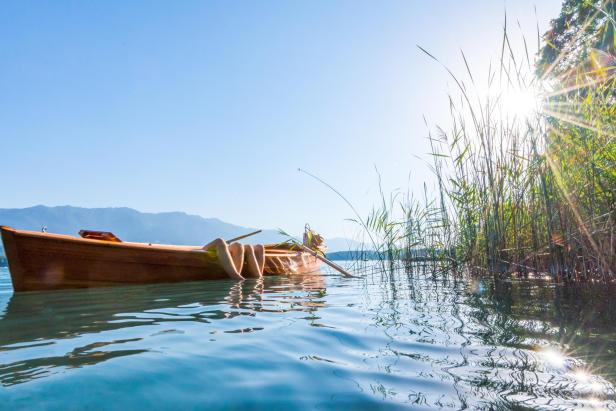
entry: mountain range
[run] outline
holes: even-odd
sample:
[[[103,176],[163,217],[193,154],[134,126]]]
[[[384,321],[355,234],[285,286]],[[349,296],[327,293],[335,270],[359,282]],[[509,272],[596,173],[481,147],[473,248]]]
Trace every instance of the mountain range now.
[[[59,206],[51,207],[41,205],[32,207],[17,209],[0,209],[0,224],[17,229],[40,231],[45,226],[50,233],[76,235],[82,229],[109,231],[125,241],[186,245],[205,244],[217,237],[228,239],[257,230],[254,228],[244,227],[228,223],[215,218],[206,218],[181,212],[145,213],[126,207],[102,208],[85,208],[69,206]],[[284,241],[288,238],[273,229],[268,229],[246,239],[246,243],[274,243]],[[350,239],[332,238],[326,241],[330,252],[344,251],[357,248],[359,243]],[[0,254],[4,254],[1,248]]]

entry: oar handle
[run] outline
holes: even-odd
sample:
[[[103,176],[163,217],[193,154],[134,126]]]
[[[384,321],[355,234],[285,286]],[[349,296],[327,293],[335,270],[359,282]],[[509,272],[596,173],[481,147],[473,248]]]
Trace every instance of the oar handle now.
[[[317,253],[317,252],[302,244],[296,243],[302,250],[309,253],[329,266],[333,268],[338,271],[346,277],[357,278],[337,264],[331,261]]]
[[[225,241],[227,242],[228,243],[229,243],[237,241],[262,232],[262,230],[260,229],[253,232],[236,237]]]

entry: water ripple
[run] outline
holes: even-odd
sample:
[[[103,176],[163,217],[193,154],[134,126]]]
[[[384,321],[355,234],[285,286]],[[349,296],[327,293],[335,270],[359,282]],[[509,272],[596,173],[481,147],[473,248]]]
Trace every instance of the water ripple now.
[[[0,269],[0,409],[7,404],[11,409],[65,409],[68,403],[76,409],[161,409],[176,408],[241,409],[404,409],[411,408],[536,409],[616,409],[616,342],[615,307],[600,303],[610,291],[591,289],[570,290],[547,282],[456,279],[416,273],[385,276],[373,270],[366,279],[344,279],[331,274],[234,282],[220,281],[12,295],[6,269]]]

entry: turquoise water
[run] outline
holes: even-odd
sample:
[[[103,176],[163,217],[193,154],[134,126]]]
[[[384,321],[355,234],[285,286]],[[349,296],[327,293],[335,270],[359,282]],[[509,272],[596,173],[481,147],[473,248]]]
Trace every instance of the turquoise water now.
[[[0,408],[65,410],[136,409],[283,410],[467,408],[502,409],[579,409],[616,409],[616,308],[604,288],[571,290],[542,281],[517,280],[510,282],[451,280],[423,273],[387,275],[367,270],[363,279],[345,279],[333,274],[236,282],[222,281],[12,295],[7,269],[0,267]],[[587,301],[605,301],[589,311]]]

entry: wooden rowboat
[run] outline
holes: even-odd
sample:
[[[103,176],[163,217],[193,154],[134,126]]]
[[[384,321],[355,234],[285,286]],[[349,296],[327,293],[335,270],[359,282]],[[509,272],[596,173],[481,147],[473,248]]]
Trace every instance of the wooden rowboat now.
[[[234,242],[229,244],[222,239],[217,239],[204,246],[187,246],[126,242],[121,241],[111,233],[91,231],[80,231],[81,237],[13,229],[9,227],[0,226],[3,241],[13,285],[15,291],[47,290],[73,288],[86,288],[116,285],[193,281],[228,278],[241,280],[247,277],[260,277],[264,275],[282,275],[311,273],[319,269],[321,261],[313,255],[314,251],[299,249],[292,244],[247,245]]]

